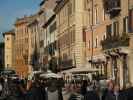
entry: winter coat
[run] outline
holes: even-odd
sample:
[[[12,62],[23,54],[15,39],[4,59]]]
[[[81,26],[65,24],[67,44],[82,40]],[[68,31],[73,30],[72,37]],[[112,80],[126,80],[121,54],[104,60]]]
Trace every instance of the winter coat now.
[[[84,99],[85,100],[100,100],[99,96],[95,93],[97,92],[91,91],[89,91],[85,94]]]
[[[45,100],[44,96],[45,94],[45,92],[42,92],[41,88],[39,87],[34,87],[27,93],[26,100]]]

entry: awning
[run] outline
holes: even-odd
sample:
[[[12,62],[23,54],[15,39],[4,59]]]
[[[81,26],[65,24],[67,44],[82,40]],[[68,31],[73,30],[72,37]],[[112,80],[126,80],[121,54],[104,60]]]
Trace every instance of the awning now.
[[[52,73],[49,69],[47,72],[40,74],[40,77],[43,78],[62,78],[62,76],[58,74]]]
[[[94,58],[92,60],[90,59],[87,60],[91,63],[95,63],[104,62],[106,61],[106,57],[105,54],[100,54],[92,57]]]
[[[74,68],[60,72],[63,73],[67,74],[68,72],[68,74],[73,73],[71,74],[78,73],[89,73],[98,72],[100,70],[98,69],[87,67],[76,67],[78,68]]]

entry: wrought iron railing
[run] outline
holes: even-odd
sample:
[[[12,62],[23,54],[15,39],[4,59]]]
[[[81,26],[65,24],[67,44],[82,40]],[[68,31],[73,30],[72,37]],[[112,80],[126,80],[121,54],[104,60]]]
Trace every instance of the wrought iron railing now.
[[[110,14],[110,17],[114,17],[118,15],[120,13],[121,9],[121,5],[120,0],[103,0],[103,6],[106,13]]]
[[[121,36],[113,36],[109,38],[109,37],[101,41],[102,48],[105,49],[109,49],[118,47],[123,46],[129,46],[129,38],[128,34],[124,34]]]

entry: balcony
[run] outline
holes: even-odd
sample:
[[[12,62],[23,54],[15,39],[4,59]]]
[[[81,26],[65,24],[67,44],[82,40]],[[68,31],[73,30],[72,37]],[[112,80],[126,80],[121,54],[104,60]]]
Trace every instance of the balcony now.
[[[121,36],[115,36],[109,37],[101,41],[102,49],[105,50],[106,49],[110,49],[120,47],[125,47],[129,46],[129,38],[128,34],[124,34]]]
[[[110,18],[112,18],[116,16],[120,13],[121,9],[120,7],[115,7],[108,10],[109,15],[110,13]]]
[[[120,0],[103,0],[103,5],[106,13],[110,15],[111,19],[112,18],[116,16],[119,15],[120,11],[121,11]]]
[[[62,60],[61,63],[61,69],[63,70],[70,69],[74,67],[73,64],[73,60],[72,59],[68,59],[66,60]]]

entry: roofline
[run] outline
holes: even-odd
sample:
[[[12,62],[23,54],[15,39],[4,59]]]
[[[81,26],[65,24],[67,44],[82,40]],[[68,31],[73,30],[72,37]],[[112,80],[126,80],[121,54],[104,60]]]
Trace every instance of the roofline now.
[[[57,13],[61,10],[62,7],[63,9],[64,5],[70,0],[61,0],[56,2],[57,4],[54,9],[54,12]]]
[[[41,1],[40,5],[41,7],[44,3],[45,4],[46,1],[47,1],[49,0],[44,0],[42,1]]]
[[[34,20],[30,23],[27,25],[29,27],[35,24],[38,24],[38,20],[36,19]]]
[[[7,32],[4,32],[3,35],[4,38],[5,36],[6,35],[15,35],[15,33],[14,29]]]

